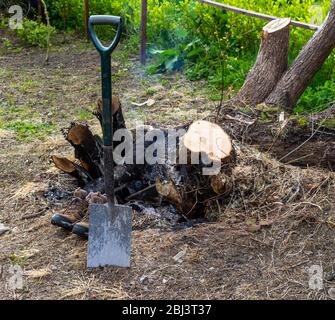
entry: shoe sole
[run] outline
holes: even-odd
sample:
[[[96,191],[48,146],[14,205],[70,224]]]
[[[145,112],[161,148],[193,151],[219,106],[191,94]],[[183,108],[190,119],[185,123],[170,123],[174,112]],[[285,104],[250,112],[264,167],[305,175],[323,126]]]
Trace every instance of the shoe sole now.
[[[72,233],[73,233],[85,239],[88,239],[89,230],[88,228],[78,224],[75,224],[72,229]]]
[[[62,216],[58,214],[56,214],[52,216],[51,223],[52,224],[56,226],[58,226],[66,230],[71,231],[72,231],[74,224],[69,220]]]

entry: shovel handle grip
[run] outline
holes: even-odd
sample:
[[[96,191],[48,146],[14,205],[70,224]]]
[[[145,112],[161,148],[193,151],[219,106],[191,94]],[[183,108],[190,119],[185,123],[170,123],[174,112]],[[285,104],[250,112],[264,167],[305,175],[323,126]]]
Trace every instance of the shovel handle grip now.
[[[93,43],[96,48],[100,53],[101,54],[111,54],[111,52],[115,49],[119,42],[122,34],[122,18],[118,16],[102,15],[93,15],[89,17],[88,27],[88,31],[91,39]],[[117,26],[117,31],[115,36],[112,42],[108,47],[104,46],[98,38],[94,29],[94,25],[112,25]]]
[[[117,16],[103,15],[93,15],[91,16],[90,17],[90,23],[93,25],[119,25],[121,22],[121,17]]]

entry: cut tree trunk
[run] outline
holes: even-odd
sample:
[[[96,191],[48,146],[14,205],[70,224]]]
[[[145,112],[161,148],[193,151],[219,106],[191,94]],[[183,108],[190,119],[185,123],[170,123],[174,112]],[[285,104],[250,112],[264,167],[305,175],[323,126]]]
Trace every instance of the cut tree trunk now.
[[[185,147],[186,158],[178,163],[169,163],[165,157],[163,164],[156,163],[152,164],[146,161],[142,164],[136,164],[136,148],[133,148],[133,164],[119,164],[114,167],[115,190],[117,201],[123,203],[138,201],[144,201],[152,205],[160,206],[163,202],[174,206],[177,211],[186,219],[204,217],[207,210],[211,207],[213,202],[222,201],[227,198],[233,189],[232,169],[235,165],[236,155],[229,136],[223,130],[219,125],[205,121],[197,121],[190,126],[185,134],[177,139],[175,152]],[[98,136],[93,134],[88,126],[78,123],[72,123],[69,129],[63,130],[65,138],[75,150],[75,157],[80,163],[52,155],[52,160],[57,168],[84,183],[84,188],[88,191],[103,192],[103,150],[101,140]],[[126,128],[120,101],[114,96],[112,107],[113,111],[113,131]],[[94,113],[101,123],[101,102],[98,101],[97,107]],[[165,139],[166,158],[174,151],[169,149],[168,139]],[[150,133],[155,128],[145,127],[144,134]],[[145,141],[144,146],[146,152],[152,142]],[[161,129],[166,138],[168,130]],[[193,160],[197,158],[200,162],[190,162],[189,158]],[[122,142],[114,142],[114,147],[118,146]],[[176,159],[180,160],[176,154]]]
[[[101,177],[103,170],[101,161],[100,157],[102,153],[102,147],[100,139],[92,134],[87,125],[82,124],[73,122],[68,129],[63,130],[64,137],[73,147],[75,151],[75,158],[79,160],[81,167],[85,169],[89,177],[93,180]]]
[[[72,146],[75,152],[75,158],[80,163],[76,163],[67,159],[55,156],[51,158],[57,168],[65,172],[81,178],[83,181],[94,181],[102,177],[104,171],[102,157],[103,154],[102,141],[98,135],[94,135],[86,124],[82,124],[77,122],[72,122],[70,127],[62,130],[64,137]],[[113,95],[112,103],[113,117],[113,130],[114,132],[119,129],[125,128],[125,123],[123,118],[121,105],[119,99]],[[101,125],[102,117],[101,100],[98,100],[96,109],[94,113]],[[115,148],[119,142],[115,142]]]
[[[288,66],[289,38],[290,40],[290,19],[286,18],[272,21],[263,28],[260,47],[256,62],[247,77],[243,86],[234,98],[232,102],[235,105],[256,105],[263,102],[269,95],[286,70]]]
[[[180,138],[178,145],[178,151],[185,150],[186,158],[181,161],[180,154],[176,165],[171,167],[168,171],[166,181],[157,180],[156,185],[157,192],[161,195],[176,207],[178,211],[188,218],[194,218],[204,216],[207,209],[211,207],[211,203],[219,199],[223,199],[229,195],[233,188],[233,182],[232,171],[236,162],[236,155],[230,138],[221,127],[216,124],[206,121],[196,121],[190,125],[185,135]]]
[[[275,88],[265,101],[269,105],[277,105],[285,108],[286,110],[291,111],[294,106],[317,72],[335,47],[335,0],[333,0],[331,6],[329,13],[326,20],[320,29],[315,34],[312,38],[301,51],[290,67],[285,73],[278,83]]]

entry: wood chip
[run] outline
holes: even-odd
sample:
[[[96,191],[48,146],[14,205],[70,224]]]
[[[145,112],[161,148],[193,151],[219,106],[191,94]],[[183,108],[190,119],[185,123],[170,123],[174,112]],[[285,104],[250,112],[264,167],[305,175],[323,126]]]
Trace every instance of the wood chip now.
[[[24,272],[24,276],[25,275],[29,278],[40,278],[45,277],[51,274],[53,272],[48,268],[41,268],[43,269],[33,270],[29,270]]]
[[[10,230],[10,228],[5,226],[5,225],[0,223],[0,235],[1,235]]]
[[[132,105],[139,107],[147,105],[149,107],[155,104],[157,102],[153,99],[148,99],[148,100],[142,103],[138,103],[132,102]]]

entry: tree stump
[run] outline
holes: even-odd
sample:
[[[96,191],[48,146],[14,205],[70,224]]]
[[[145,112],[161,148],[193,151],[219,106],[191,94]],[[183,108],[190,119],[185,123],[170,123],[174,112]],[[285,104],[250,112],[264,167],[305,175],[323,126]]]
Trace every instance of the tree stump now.
[[[232,104],[245,105],[256,105],[264,101],[275,87],[282,75],[286,71],[288,64],[289,41],[290,37],[290,24],[291,20],[288,17],[283,19],[278,19],[270,22],[262,29],[261,43],[257,59],[253,67],[250,71],[246,79],[244,84],[236,96],[232,99]]]
[[[221,127],[216,124],[206,121],[197,121],[190,125],[186,133],[176,139],[176,150],[169,150],[168,139],[165,139],[165,158],[163,162],[153,163],[145,158],[143,163],[137,163],[136,147],[133,147],[133,163],[115,163],[114,173],[116,197],[119,203],[126,203],[130,201],[143,201],[160,206],[162,202],[173,205],[184,218],[193,218],[204,217],[212,202],[223,199],[229,195],[233,187],[232,169],[235,164],[235,152],[230,138]],[[103,150],[100,138],[92,133],[87,125],[72,123],[69,129],[63,130],[65,138],[75,150],[75,156],[79,163],[53,155],[52,160],[57,168],[85,183],[84,188],[95,191],[100,191],[103,184]],[[113,131],[126,128],[121,106],[118,99],[113,98]],[[144,134],[149,135],[156,130],[160,131],[167,138],[169,130],[145,127]],[[101,123],[101,104],[99,101],[94,113]],[[176,163],[169,163],[170,152],[177,152]],[[152,142],[146,140],[143,146],[145,154],[152,146]],[[121,142],[115,141],[116,146],[121,146]],[[185,152],[185,157],[180,156],[181,152]],[[133,139],[133,143],[137,140]]]

